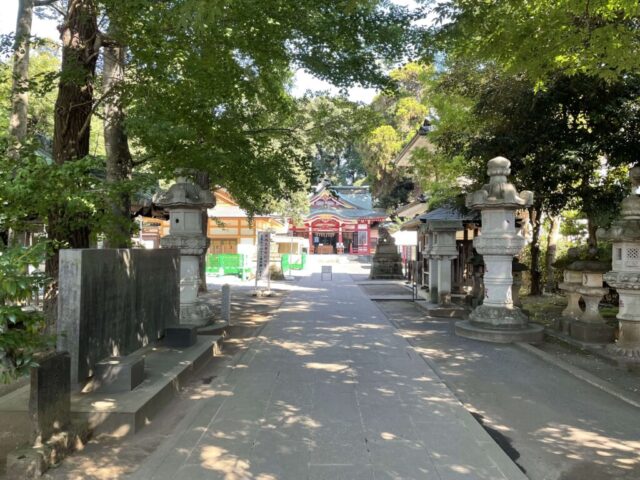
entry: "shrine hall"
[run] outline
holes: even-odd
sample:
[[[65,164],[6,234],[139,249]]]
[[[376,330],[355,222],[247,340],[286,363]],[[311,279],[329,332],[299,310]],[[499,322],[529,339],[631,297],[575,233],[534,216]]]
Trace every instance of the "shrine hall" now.
[[[378,235],[378,224],[386,220],[387,216],[383,210],[373,208],[370,190],[368,186],[337,186],[325,185],[310,198],[310,210],[301,225],[292,225],[291,230],[295,236],[308,238],[309,244],[309,254],[342,254],[369,255],[374,253]]]

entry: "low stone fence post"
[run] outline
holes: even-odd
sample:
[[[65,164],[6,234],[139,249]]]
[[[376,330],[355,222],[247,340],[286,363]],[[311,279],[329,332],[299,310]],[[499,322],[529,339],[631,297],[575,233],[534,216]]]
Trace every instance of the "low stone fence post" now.
[[[224,284],[222,287],[221,313],[222,320],[228,322],[230,325],[231,319],[231,286],[228,284]]]

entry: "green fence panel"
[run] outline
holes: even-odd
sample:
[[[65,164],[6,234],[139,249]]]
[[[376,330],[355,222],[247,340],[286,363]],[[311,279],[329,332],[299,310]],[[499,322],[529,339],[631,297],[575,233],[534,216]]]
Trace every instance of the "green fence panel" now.
[[[246,255],[240,254],[207,254],[206,272],[215,275],[239,275],[244,279],[247,273],[251,271]]]
[[[298,255],[286,254],[282,254],[281,263],[282,271],[284,272],[290,270],[303,270],[306,264],[306,254]]]

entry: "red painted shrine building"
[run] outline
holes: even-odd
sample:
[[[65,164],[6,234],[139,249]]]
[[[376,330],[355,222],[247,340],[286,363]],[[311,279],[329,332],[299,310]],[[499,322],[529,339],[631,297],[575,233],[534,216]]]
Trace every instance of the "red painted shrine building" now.
[[[378,224],[385,221],[387,216],[384,211],[372,208],[372,200],[369,187],[339,186],[329,186],[323,187],[310,198],[310,211],[301,225],[292,225],[291,230],[293,235],[308,238],[309,244],[309,253],[316,254],[345,254],[368,255],[374,253],[378,235]]]

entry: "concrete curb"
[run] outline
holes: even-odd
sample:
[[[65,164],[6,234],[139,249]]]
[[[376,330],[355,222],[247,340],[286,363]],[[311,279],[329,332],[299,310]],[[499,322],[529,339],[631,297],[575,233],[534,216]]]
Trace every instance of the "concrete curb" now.
[[[637,408],[640,408],[640,400],[632,398],[629,393],[607,381],[596,376],[580,368],[570,364],[543,351],[527,343],[516,343],[515,345],[533,355],[567,372],[577,378],[584,381],[593,386]]]

